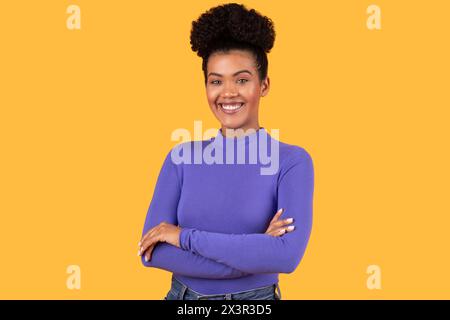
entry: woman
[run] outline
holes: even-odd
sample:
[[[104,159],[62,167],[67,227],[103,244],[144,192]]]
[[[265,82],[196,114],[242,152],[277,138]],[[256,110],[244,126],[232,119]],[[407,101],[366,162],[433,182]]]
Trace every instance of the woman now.
[[[191,49],[202,57],[207,99],[210,107],[221,126],[214,138],[199,142],[203,150],[214,148],[215,160],[222,153],[223,161],[203,163],[175,163],[174,158],[181,150],[184,158],[191,158],[199,144],[191,141],[173,148],[165,158],[146,217],[138,254],[145,266],[159,268],[172,272],[172,286],[165,299],[170,300],[222,299],[245,300],[277,300],[282,298],[278,282],[278,273],[293,273],[303,256],[311,233],[314,176],[312,159],[305,149],[278,141],[259,125],[258,112],[260,97],[267,95],[270,84],[267,74],[268,63],[266,54],[273,46],[275,35],[272,20],[238,4],[226,4],[210,9],[193,22],[191,33]],[[269,145],[271,149],[271,156],[276,158],[280,165],[275,172],[263,174],[261,170],[265,163],[260,159],[250,164],[235,162],[237,151],[242,150],[251,157]]]

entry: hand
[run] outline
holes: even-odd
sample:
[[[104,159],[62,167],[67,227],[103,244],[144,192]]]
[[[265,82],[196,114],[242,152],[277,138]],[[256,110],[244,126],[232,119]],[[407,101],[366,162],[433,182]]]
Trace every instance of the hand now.
[[[138,253],[138,257],[145,253],[145,261],[150,261],[152,252],[155,246],[159,242],[166,242],[180,248],[179,237],[180,237],[181,229],[180,227],[166,222],[163,222],[158,225],[152,228],[143,236],[138,245],[140,248]]]
[[[280,236],[286,233],[286,232],[290,232],[294,230],[295,226],[286,226],[288,225],[292,223],[293,223],[293,219],[291,218],[283,220],[278,220],[283,211],[283,209],[279,209],[271,221],[269,226],[265,233],[274,236]]]

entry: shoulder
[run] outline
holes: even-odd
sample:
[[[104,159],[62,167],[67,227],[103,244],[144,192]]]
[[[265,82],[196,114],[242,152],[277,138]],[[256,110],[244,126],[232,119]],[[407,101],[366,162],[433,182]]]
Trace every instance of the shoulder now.
[[[170,162],[173,164],[177,165],[182,164],[181,158],[182,159],[184,159],[191,156],[193,144],[193,141],[184,141],[186,142],[181,142],[172,147],[167,154],[165,160],[165,162]]]
[[[280,168],[278,178],[278,183],[288,174],[300,177],[305,176],[312,177],[314,174],[314,170],[312,158],[311,154],[303,147],[296,145],[280,142],[279,141]]]
[[[312,157],[309,151],[308,151],[303,147],[296,145],[280,142],[279,143],[279,148],[281,164],[285,166],[290,166],[302,163],[308,163],[308,162],[312,163]]]
[[[191,140],[189,141],[181,142],[171,148],[168,153],[166,157],[166,161],[171,161],[173,164],[178,165],[194,163],[195,161],[196,155],[202,155],[204,149],[207,145],[211,143],[211,140]]]

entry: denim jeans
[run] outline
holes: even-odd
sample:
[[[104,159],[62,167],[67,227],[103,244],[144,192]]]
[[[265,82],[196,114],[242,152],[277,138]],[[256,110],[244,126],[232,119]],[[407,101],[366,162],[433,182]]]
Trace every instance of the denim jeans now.
[[[201,294],[191,289],[172,276],[172,284],[170,289],[164,300],[281,300],[281,292],[278,283],[272,285],[254,289],[245,291],[231,293],[225,294],[217,294],[207,295]],[[276,291],[278,288],[278,294]]]

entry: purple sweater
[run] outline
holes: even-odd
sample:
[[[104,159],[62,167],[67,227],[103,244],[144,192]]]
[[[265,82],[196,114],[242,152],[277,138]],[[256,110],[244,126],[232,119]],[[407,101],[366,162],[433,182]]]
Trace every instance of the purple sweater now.
[[[181,282],[201,294],[218,294],[245,291],[277,283],[279,273],[292,273],[299,264],[305,252],[312,228],[314,173],[312,158],[305,149],[276,140],[262,127],[255,132],[239,138],[225,137],[220,129],[215,137],[209,140],[184,142],[174,147],[179,155],[190,157],[192,163],[180,163],[169,151],[162,166],[147,214],[142,234],[146,234],[148,230],[164,221],[181,227],[180,248],[167,243],[158,243],[153,250],[151,261],[145,262],[143,254],[141,260],[144,265],[169,271]],[[294,218],[295,230],[278,237],[264,234],[278,208],[285,209],[279,219]],[[279,164],[274,174],[261,174],[261,169],[269,166],[259,154],[256,163],[249,162],[249,154],[255,150],[252,138],[257,140],[257,152],[262,150],[262,142],[266,142],[270,156],[278,156]],[[199,146],[204,150],[223,140],[223,163],[198,163],[199,157],[195,153]],[[241,147],[245,149],[246,160],[244,164],[238,162],[238,153],[242,151]],[[218,147],[212,154],[220,154]],[[231,142],[235,148],[229,148]]]

